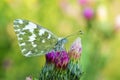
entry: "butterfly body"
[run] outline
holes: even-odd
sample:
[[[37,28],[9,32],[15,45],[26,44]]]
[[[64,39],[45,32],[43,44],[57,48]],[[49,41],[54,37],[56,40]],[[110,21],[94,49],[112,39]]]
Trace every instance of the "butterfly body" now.
[[[17,19],[15,20],[14,21],[14,30],[17,36],[19,45],[21,49],[22,54],[27,57],[42,55],[47,54],[47,52],[48,52],[54,49],[55,50],[63,50],[64,48],[64,44],[66,43],[67,39],[65,38],[60,38],[58,37],[48,30],[44,28],[43,27],[33,23],[33,22],[28,21],[28,20]]]

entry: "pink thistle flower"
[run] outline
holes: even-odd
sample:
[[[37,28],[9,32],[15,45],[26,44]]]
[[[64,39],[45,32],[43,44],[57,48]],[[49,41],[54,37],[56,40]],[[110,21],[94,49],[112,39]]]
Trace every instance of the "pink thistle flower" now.
[[[84,17],[88,20],[91,20],[93,18],[94,14],[94,12],[92,8],[85,8],[83,12]]]
[[[55,55],[55,51],[50,51],[52,52],[48,52],[46,55],[46,61],[49,62],[50,62],[54,63]]]
[[[73,43],[71,47],[69,52],[68,53],[69,57],[74,59],[78,59],[80,56],[82,52],[82,51],[81,38],[78,37]]]
[[[68,55],[66,51],[57,51],[56,53],[55,62],[55,66],[59,68],[66,68],[67,65],[69,61],[69,59]]]

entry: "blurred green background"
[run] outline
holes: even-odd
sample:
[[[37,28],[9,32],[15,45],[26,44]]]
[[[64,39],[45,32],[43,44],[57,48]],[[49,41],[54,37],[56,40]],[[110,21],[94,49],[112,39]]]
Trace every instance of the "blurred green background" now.
[[[37,78],[41,69],[45,62],[44,54],[43,56],[33,57],[27,58],[22,55],[21,54],[19,47],[17,43],[17,39],[14,31],[13,30],[13,20],[18,18],[25,19],[32,21],[43,26],[59,36],[65,36],[81,29],[84,33],[82,37],[82,43],[83,49],[81,59],[82,68],[84,72],[84,73],[81,80],[120,80],[120,26],[120,1],[118,0],[49,0],[51,1],[45,0],[1,0],[0,3],[0,80],[25,80],[26,75],[27,76],[32,76]],[[72,37],[66,45],[67,49],[68,50],[72,41],[77,37]],[[87,8],[91,9],[85,12],[86,7]]]

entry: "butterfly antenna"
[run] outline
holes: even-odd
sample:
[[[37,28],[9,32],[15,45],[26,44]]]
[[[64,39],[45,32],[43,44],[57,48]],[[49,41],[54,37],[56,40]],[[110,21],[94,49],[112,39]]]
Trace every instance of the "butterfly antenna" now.
[[[83,31],[79,30],[81,31],[78,31],[67,36],[64,38],[68,38],[75,35],[83,35]]]

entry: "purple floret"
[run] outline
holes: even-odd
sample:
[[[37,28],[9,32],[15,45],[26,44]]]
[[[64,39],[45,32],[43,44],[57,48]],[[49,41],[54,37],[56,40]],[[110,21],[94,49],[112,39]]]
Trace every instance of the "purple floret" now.
[[[68,55],[66,51],[60,51],[58,52],[57,50],[55,60],[55,66],[59,68],[66,68],[67,65],[69,61],[69,59]]]
[[[52,51],[46,54],[46,60],[47,62],[51,62],[54,63],[55,55],[55,51]]]
[[[56,64],[54,65],[58,68],[66,68],[67,65],[69,61],[68,53],[65,51],[52,51],[46,54],[46,60],[49,64],[50,63]]]

